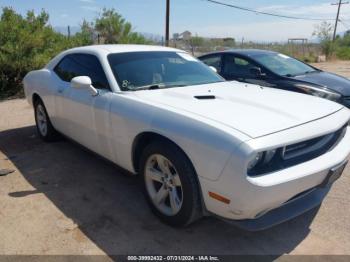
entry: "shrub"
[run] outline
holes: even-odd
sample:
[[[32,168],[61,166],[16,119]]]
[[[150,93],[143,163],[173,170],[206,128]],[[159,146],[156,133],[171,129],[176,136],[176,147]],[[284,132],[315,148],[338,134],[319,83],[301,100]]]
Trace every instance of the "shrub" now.
[[[25,16],[18,14],[11,8],[4,7],[0,19],[0,100],[12,96],[23,93],[22,88],[22,78],[30,71],[35,70],[43,67],[46,63],[60,52],[64,50],[77,46],[89,45],[94,43],[94,39],[98,33],[109,43],[149,43],[142,35],[132,31],[131,24],[127,22],[113,9],[104,9],[100,17],[95,20],[95,24],[84,21],[81,27],[81,32],[69,38],[60,33],[54,31],[52,27],[48,25],[49,15],[43,9],[39,15],[35,15],[33,11],[28,11]]]
[[[11,8],[3,8],[3,12],[0,21],[0,98],[11,96],[17,94],[21,89],[21,82],[26,73],[31,70],[43,67],[48,61],[52,57],[60,51],[70,45],[69,41],[62,35],[54,31],[47,23],[49,17],[47,13],[43,11],[36,17],[33,11],[29,11],[25,17],[15,13]]]
[[[343,47],[339,47],[336,52],[337,58],[344,60],[350,60],[350,46],[341,46]]]

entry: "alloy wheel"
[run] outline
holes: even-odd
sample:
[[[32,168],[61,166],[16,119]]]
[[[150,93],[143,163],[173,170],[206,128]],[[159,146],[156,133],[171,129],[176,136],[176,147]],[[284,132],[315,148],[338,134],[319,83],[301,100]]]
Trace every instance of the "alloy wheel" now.
[[[45,137],[47,134],[48,130],[48,126],[46,113],[44,107],[40,104],[38,104],[36,108],[36,116],[38,128],[40,132],[41,135]]]
[[[180,210],[183,202],[183,190],[181,182],[180,177],[176,169],[169,159],[159,154],[153,154],[147,159],[145,167],[145,176],[146,188],[149,195],[154,205],[159,211],[165,215],[169,216],[173,216],[177,214]]]

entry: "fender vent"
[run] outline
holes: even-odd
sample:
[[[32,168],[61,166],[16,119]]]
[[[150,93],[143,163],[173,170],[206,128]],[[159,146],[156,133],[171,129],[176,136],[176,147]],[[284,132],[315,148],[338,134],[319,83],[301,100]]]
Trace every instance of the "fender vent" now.
[[[213,95],[205,95],[201,96],[194,96],[196,99],[201,100],[210,100],[215,99],[217,98]]]

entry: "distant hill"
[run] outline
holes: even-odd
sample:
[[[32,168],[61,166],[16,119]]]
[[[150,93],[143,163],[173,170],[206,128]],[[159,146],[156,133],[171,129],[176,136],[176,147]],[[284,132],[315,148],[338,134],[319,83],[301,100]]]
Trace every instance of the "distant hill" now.
[[[161,35],[144,32],[138,32],[145,37],[145,38],[150,39],[156,42],[160,42],[164,39],[163,38]],[[68,35],[68,27],[60,26],[56,26],[52,28],[56,31],[64,35]],[[71,33],[71,35],[73,35],[81,31],[79,26],[72,26],[70,27]]]
[[[160,35],[156,34],[149,33],[145,32],[140,32],[138,33],[142,35],[146,38],[154,41],[155,42],[159,42],[159,43],[163,41],[164,41],[164,37]]]

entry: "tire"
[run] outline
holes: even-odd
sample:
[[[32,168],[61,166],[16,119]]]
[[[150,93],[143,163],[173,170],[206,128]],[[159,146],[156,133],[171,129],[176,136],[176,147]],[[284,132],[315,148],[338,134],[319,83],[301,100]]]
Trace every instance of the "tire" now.
[[[196,173],[190,161],[184,153],[176,146],[166,141],[158,141],[150,144],[143,150],[140,162],[141,177],[145,196],[150,207],[154,214],[160,218],[164,222],[172,226],[179,227],[186,226],[198,219],[202,216],[202,212],[199,187]]]
[[[60,138],[59,134],[55,129],[53,126],[47,113],[47,111],[41,99],[37,99],[34,103],[34,111],[35,119],[37,130],[38,133],[40,138],[46,142],[51,142],[56,141]]]

